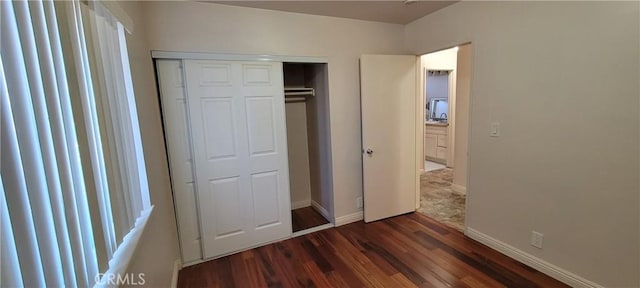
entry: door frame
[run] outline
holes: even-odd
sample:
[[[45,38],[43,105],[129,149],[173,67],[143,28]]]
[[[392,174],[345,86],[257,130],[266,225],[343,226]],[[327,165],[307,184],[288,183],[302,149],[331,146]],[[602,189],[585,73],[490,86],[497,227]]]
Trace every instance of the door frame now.
[[[474,103],[473,90],[475,77],[473,71],[476,59],[475,46],[472,41],[466,41],[459,44],[433,50],[425,51],[427,52],[417,54],[417,62],[416,67],[417,71],[417,86],[416,105],[418,110],[416,115],[421,116],[415,121],[418,123],[416,131],[416,154],[422,157],[416,163],[417,175],[416,180],[418,184],[416,187],[416,211],[420,206],[420,175],[425,171],[424,162],[424,139],[425,127],[424,123],[426,114],[425,107],[426,103],[424,98],[425,92],[425,84],[426,80],[425,69],[422,69],[420,57],[424,55],[449,49],[465,45],[471,45],[471,58],[470,69],[468,110],[467,152],[466,183],[465,220],[463,233],[468,236],[469,211],[471,195],[470,169],[472,160],[471,140],[473,125],[472,119]],[[452,90],[448,89],[449,96]],[[450,81],[452,76],[450,73],[449,77]],[[454,83],[457,87],[457,79]],[[455,72],[457,78],[457,70]]]
[[[181,66],[183,60],[210,60],[233,61],[247,61],[292,63],[327,64],[327,74],[328,70],[329,61],[328,57],[318,56],[303,56],[281,55],[257,54],[242,54],[220,53],[196,52],[172,51],[151,50],[151,56],[154,67],[156,69],[156,60],[176,60],[181,61]],[[329,194],[330,198],[330,223],[310,229],[293,233],[293,231],[285,238],[272,241],[276,242],[310,233],[324,229],[335,227],[335,205],[334,201],[335,197],[333,163],[333,157],[332,148],[329,151],[329,164],[328,173],[331,181]],[[235,253],[241,251],[235,251],[212,258],[204,258],[201,245],[201,258],[195,261],[191,261],[184,266],[190,266]],[[163,134],[167,160],[167,167],[170,177],[170,182],[172,182],[171,171],[171,166],[169,158],[169,148],[165,129],[163,126]],[[162,99],[159,89],[157,89],[159,101],[160,114],[164,125],[165,113],[163,112]],[[331,129],[329,129],[329,136],[326,144],[331,148],[332,144],[331,133]],[[175,206],[176,198],[173,188],[173,183],[171,183],[173,205]],[[176,227],[179,238],[180,236],[177,220],[178,214],[174,210],[174,217],[176,217]],[[268,244],[268,242],[250,247],[242,250],[247,250]],[[329,93],[327,97],[330,97],[329,78],[327,76],[327,90]],[[156,70],[155,74],[157,88],[159,87],[159,81]],[[329,109],[326,116],[330,117],[330,98],[329,99]],[[191,135],[191,129],[189,125],[187,134]],[[198,202],[198,193],[196,192],[194,196]],[[331,128],[329,117],[328,120],[328,127]],[[180,249],[181,257],[182,262],[182,249]],[[199,209],[196,204],[195,209]],[[203,232],[199,231],[200,236]],[[198,222],[200,225],[200,218]]]
[[[165,51],[153,50],[152,49],[151,54],[152,59],[198,60],[212,60],[235,61],[254,61],[277,62],[308,63],[329,64],[328,57],[304,56],[270,55],[266,54],[233,54],[217,53],[195,52]]]

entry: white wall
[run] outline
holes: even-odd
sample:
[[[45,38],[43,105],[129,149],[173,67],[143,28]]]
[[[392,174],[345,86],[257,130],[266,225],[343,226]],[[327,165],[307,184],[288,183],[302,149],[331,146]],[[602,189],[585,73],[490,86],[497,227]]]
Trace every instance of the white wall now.
[[[459,2],[409,24],[405,31],[407,45],[416,55],[471,41],[473,48],[471,93],[471,127],[468,194],[468,226],[514,247],[599,284],[611,287],[640,287],[639,270],[639,131],[639,2]],[[540,250],[529,245],[530,232],[534,229],[545,234],[544,249]],[[497,139],[488,137],[491,121],[501,122],[501,136]]]
[[[457,53],[457,49],[453,48],[443,50],[426,54],[421,56],[421,59],[423,63],[423,67],[426,69],[435,70],[456,70]],[[446,46],[441,48],[447,48]]]
[[[360,54],[397,54],[405,51],[403,41],[403,26],[398,25],[274,11],[195,2],[164,2],[150,1],[143,4],[145,12],[149,45],[152,50],[185,51],[199,51],[220,53],[316,56],[324,56],[329,58],[329,84],[334,186],[334,212],[337,217],[357,212],[356,197],[362,196],[361,140],[360,131],[359,60]]]
[[[160,112],[153,67],[147,44],[145,26],[140,21],[142,12],[139,2],[120,2],[121,6],[134,21],[133,33],[127,36],[127,44],[138,114],[149,185],[151,204],[155,206],[153,213],[142,236],[141,241],[129,266],[128,273],[145,273],[146,285],[150,287],[168,287],[171,282],[174,261],[180,258],[173,202],[171,191]]]

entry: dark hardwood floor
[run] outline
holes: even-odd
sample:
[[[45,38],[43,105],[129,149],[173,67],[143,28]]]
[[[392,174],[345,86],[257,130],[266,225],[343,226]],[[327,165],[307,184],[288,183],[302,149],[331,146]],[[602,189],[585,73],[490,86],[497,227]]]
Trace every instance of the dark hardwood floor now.
[[[569,287],[543,274],[466,237],[458,231],[443,225],[419,213],[413,213],[367,224],[360,222],[317,232],[242,252],[215,260],[184,268],[179,275],[178,287]]]
[[[311,207],[304,207],[298,209],[292,210],[292,226],[293,232],[296,232],[314,227],[329,223],[330,222],[321,215],[321,214]]]

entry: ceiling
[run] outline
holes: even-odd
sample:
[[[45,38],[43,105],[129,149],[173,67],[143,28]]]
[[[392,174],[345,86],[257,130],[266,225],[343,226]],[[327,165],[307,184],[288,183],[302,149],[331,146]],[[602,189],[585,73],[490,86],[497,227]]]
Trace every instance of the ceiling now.
[[[312,1],[304,0],[302,1],[205,1],[220,4],[274,10],[319,15],[347,18],[381,22],[401,24],[406,24],[454,3],[458,1],[415,1],[409,4],[405,4],[403,0],[389,1]]]

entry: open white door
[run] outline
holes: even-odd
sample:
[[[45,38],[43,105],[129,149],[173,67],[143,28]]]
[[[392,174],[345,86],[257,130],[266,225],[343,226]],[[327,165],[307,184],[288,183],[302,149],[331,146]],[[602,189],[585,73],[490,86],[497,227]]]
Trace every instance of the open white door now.
[[[400,55],[363,55],[360,59],[362,124],[363,160],[364,215],[365,223],[410,212],[415,211],[416,191],[416,126],[416,56]]]
[[[194,159],[203,252],[204,259],[219,256],[291,235],[290,204],[284,104],[282,63],[199,60],[185,60],[187,93]]]

